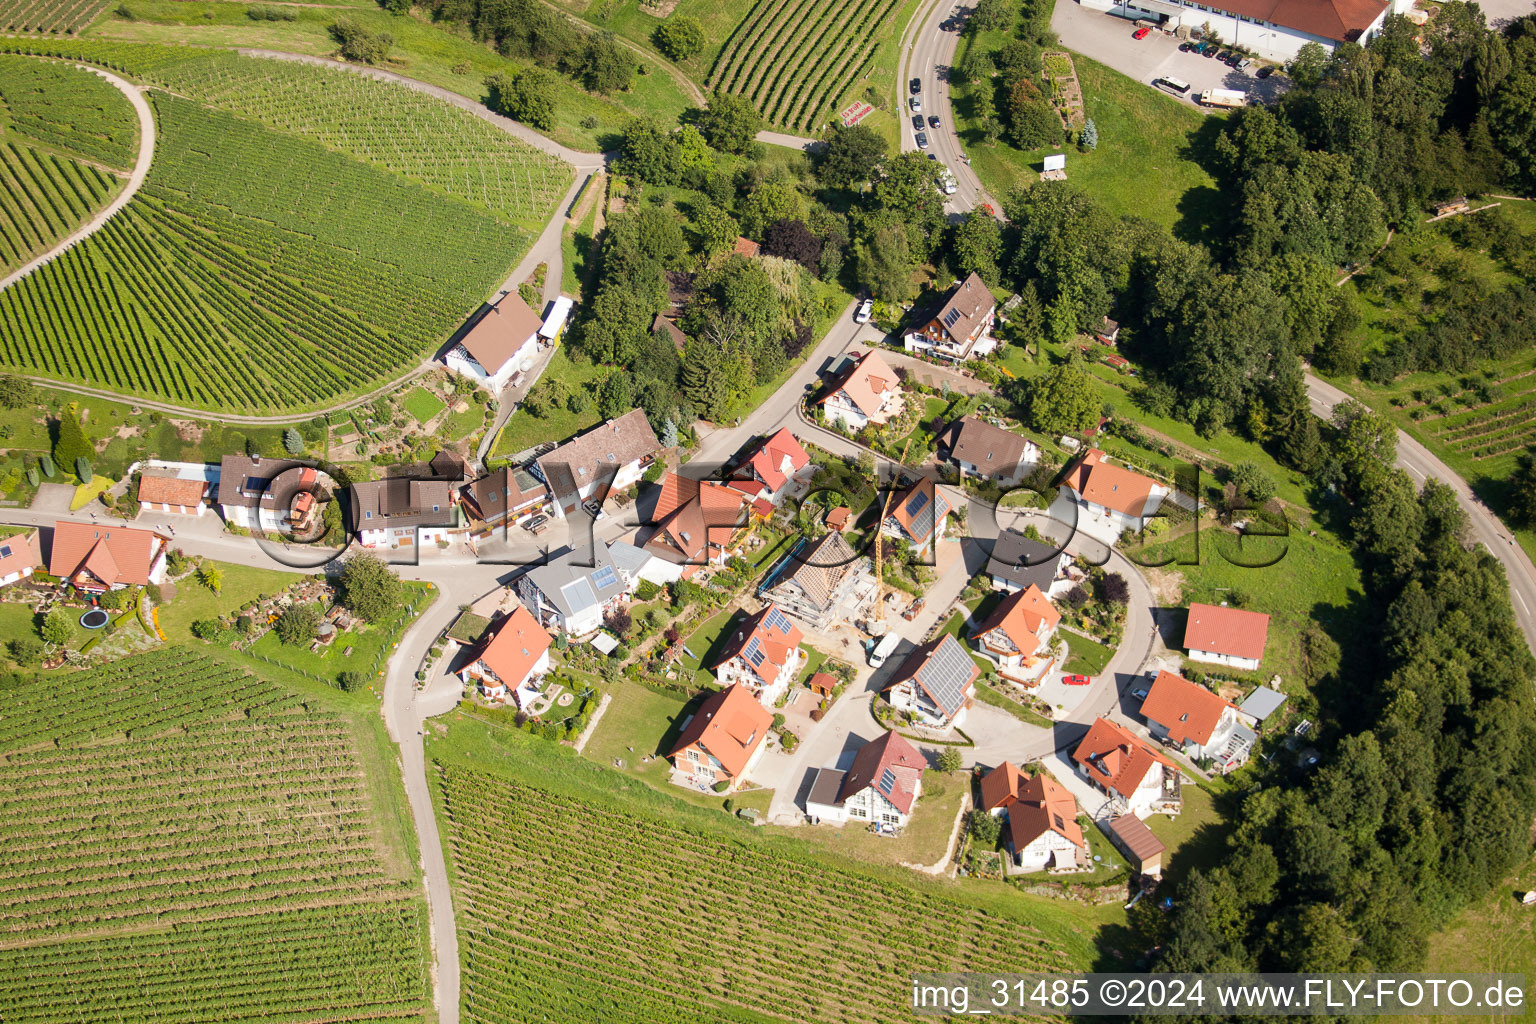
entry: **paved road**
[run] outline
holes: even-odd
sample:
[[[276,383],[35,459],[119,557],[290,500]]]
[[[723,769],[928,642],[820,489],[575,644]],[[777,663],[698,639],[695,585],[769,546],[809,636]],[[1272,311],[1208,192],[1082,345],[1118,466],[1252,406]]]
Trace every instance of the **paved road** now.
[[[946,200],[946,209],[955,214],[964,213],[987,202],[1001,216],[1001,203],[987,194],[968,162],[956,129],[946,73],[953,60],[961,33],[941,31],[940,24],[966,8],[952,0],[933,0],[932,5],[914,19],[916,37],[905,44],[897,86],[902,105],[901,152],[917,151],[907,106],[911,78],[921,78],[924,119],[936,113],[942,120],[939,129],[926,129],[932,154],[951,171],[956,180],[957,192]]]
[[[1536,652],[1536,567],[1521,546],[1514,542],[1508,530],[1490,510],[1475,497],[1466,482],[1416,440],[1399,429],[1397,437],[1398,451],[1397,464],[1408,472],[1417,487],[1433,477],[1451,488],[1468,519],[1473,537],[1481,543],[1503,563],[1510,587],[1513,608],[1519,625],[1532,649]],[[1317,415],[1328,418],[1336,405],[1350,398],[1344,391],[1308,373],[1306,380],[1311,405]]]
[[[139,88],[104,70],[86,65],[75,65],[83,70],[95,73],[119,90],[133,106],[139,125],[139,153],[125,187],[110,203],[90,218],[87,222],[48,251],[32,260],[0,280],[0,292],[98,231],[130,201],[145,181],[151,165],[156,141],[156,131],[152,111]]]

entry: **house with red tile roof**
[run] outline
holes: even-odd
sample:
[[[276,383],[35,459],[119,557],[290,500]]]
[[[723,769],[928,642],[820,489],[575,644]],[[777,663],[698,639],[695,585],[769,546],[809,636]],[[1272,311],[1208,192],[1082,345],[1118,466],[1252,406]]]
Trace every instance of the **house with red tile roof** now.
[[[1251,671],[1258,669],[1264,656],[1270,615],[1230,607],[1197,603],[1190,603],[1183,645],[1190,659]]]
[[[734,253],[749,259],[759,256],[761,252],[761,244],[743,236],[737,236],[733,248]]]
[[[36,568],[42,565],[38,531],[34,528],[24,528],[0,526],[0,586],[5,586],[31,576]]]
[[[945,633],[938,638],[914,649],[882,689],[893,708],[909,715],[919,724],[940,729],[961,726],[975,695],[975,680],[980,676],[980,669],[961,643],[951,634]]]
[[[772,603],[729,628],[725,648],[711,669],[722,685],[744,685],[766,708],[772,708],[794,683],[809,658],[800,648],[804,638],[802,632]]]
[[[1054,663],[1051,641],[1060,623],[1060,615],[1037,585],[1031,584],[1027,588],[1009,593],[972,635],[979,652],[998,664],[1000,673],[1009,678],[1028,684],[1041,679]]]
[[[1060,484],[1070,492],[1079,509],[1080,525],[1110,534],[1114,539],[1126,531],[1140,531],[1145,524],[1146,518],[1154,515],[1171,490],[1167,486],[1134,471],[1109,463],[1103,450],[1090,448],[1067,468]]]
[[[1157,752],[1152,745],[1120,725],[1101,717],[1093,722],[1088,732],[1073,751],[1072,758],[1078,772],[1089,784],[1106,796],[1111,812],[1130,813],[1143,818],[1152,813],[1178,813],[1182,803],[1180,774],[1174,762]]]
[[[823,767],[816,772],[806,803],[807,814],[827,823],[840,825],[850,821],[876,825],[880,832],[892,834],[907,824],[921,791],[922,775],[926,765],[924,758],[912,744],[895,731],[889,731],[860,748],[847,772]]]
[[[540,346],[541,319],[523,300],[516,290],[508,292],[485,310],[448,353],[444,360],[449,370],[497,393],[517,374],[532,366]]]
[[[660,491],[652,516],[654,527],[643,548],[677,563],[692,566],[723,563],[726,558],[726,548],[737,527],[742,523],[747,496],[733,487],[708,481],[693,480],[669,471],[662,479]]]
[[[788,428],[782,428],[750,449],[733,474],[737,482],[735,486],[757,484],[755,488],[742,488],[744,492],[777,506],[812,475],[809,455]]]
[[[1140,709],[1154,738],[1180,750],[1194,760],[1217,759],[1228,769],[1245,760],[1255,735],[1238,721],[1238,710],[1235,705],[1207,689],[1171,672],[1159,671]],[[1233,756],[1227,757],[1229,746]]]
[[[871,351],[853,361],[832,383],[818,402],[824,410],[828,422],[840,422],[855,432],[870,424],[881,425],[900,413],[903,407],[903,393],[896,373],[878,352]]]
[[[761,705],[746,686],[734,685],[708,696],[684,724],[677,742],[667,756],[674,766],[674,782],[707,790],[724,781],[732,789],[746,778],[761,756],[773,719],[772,713]]]
[[[881,533],[899,540],[905,540],[916,552],[935,551],[946,530],[947,518],[951,509],[949,501],[932,479],[924,477],[893,499],[889,511],[881,526]]]
[[[205,474],[184,476],[173,470],[148,469],[140,475],[137,493],[141,514],[145,512],[200,516],[205,513],[211,486]]]
[[[513,612],[494,624],[468,653],[468,660],[458,674],[464,683],[477,685],[481,694],[490,700],[504,700],[510,695],[519,708],[525,708],[539,694],[541,680],[549,670],[552,638],[527,609],[519,605]]]
[[[1046,774],[1041,773],[1022,781],[1018,799],[1008,806],[1005,840],[1011,854],[1014,868],[1023,872],[1076,870],[1090,863],[1088,843],[1077,820],[1077,802],[1066,788]]]
[[[53,528],[49,564],[49,573],[65,580],[77,590],[89,594],[99,594],[110,590],[163,582],[169,538],[155,531],[86,523],[61,521]]]
[[[957,362],[962,362],[987,355],[997,348],[997,339],[990,333],[996,318],[997,300],[978,273],[971,272],[964,281],[957,283],[946,297],[945,302],[928,322],[905,336],[904,346],[908,352],[929,354]]]
[[[827,512],[824,522],[828,529],[839,533],[843,532],[850,523],[852,512],[848,506],[839,506]]]
[[[984,775],[979,784],[980,808],[995,816],[1001,816],[1018,799],[1022,786],[1028,777],[1019,768],[1008,761],[1004,761]]]

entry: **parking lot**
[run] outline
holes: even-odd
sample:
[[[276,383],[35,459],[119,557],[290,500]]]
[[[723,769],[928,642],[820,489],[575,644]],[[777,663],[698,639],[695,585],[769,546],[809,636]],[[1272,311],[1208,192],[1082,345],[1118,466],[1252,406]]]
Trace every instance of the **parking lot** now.
[[[1180,39],[1155,30],[1144,39],[1134,40],[1135,25],[1128,20],[1082,7],[1073,0],[1060,0],[1053,11],[1052,26],[1067,48],[1081,53],[1149,86],[1158,77],[1171,76],[1189,83],[1192,89],[1181,99],[1192,104],[1201,92],[1210,89],[1227,89],[1244,92],[1254,102],[1268,102],[1278,98],[1289,81],[1280,75],[1259,79],[1254,75],[1262,65],[1257,61],[1245,71],[1239,71],[1211,58],[1178,50]]]

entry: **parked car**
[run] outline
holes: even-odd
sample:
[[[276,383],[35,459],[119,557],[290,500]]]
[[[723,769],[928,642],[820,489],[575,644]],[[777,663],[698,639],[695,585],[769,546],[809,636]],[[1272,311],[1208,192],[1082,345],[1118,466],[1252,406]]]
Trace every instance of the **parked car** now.
[[[1238,70],[1246,70],[1254,63],[1253,58],[1245,57],[1240,60],[1237,66]]]
[[[928,118],[928,127],[933,130],[938,130],[941,125],[940,118],[936,115],[930,115]]]
[[[909,84],[909,89],[911,93],[915,95],[920,93],[921,89],[921,78],[912,78]]]
[[[1226,63],[1231,67],[1235,69],[1239,67],[1242,61],[1241,55],[1237,53],[1233,53],[1227,58]]]
[[[1223,63],[1227,61],[1230,55],[1230,51],[1222,50],[1215,55],[1217,60]]]
[[[1209,59],[1215,58],[1218,54],[1218,49],[1212,46],[1207,46],[1202,52],[1203,56]]]
[[[1081,674],[1065,675],[1062,682],[1068,685],[1087,685],[1091,683],[1090,677]]]
[[[1271,76],[1275,72],[1275,67],[1271,65],[1265,65],[1256,72],[1256,77],[1260,79],[1265,79]]]
[[[601,520],[607,516],[600,503],[596,501],[583,502],[583,508],[592,516],[594,520]]]
[[[1194,48],[1194,44],[1186,41],[1180,43],[1178,48],[1179,52],[1188,52]]]
[[[929,141],[926,133],[922,131],[917,131],[915,138],[916,144],[920,150],[926,150],[929,146]]]
[[[1132,692],[1132,697],[1140,701],[1144,701],[1148,695],[1148,689],[1145,687],[1139,687]]]
[[[547,516],[541,514],[534,516],[524,524],[524,528],[530,532],[536,534],[545,529],[548,521]]]
[[[1133,39],[1139,40],[1143,39],[1150,34],[1150,29],[1146,27],[1142,27],[1137,29],[1133,34]]]
[[[872,316],[873,303],[872,299],[865,299],[856,310],[854,316],[855,322],[861,324],[869,322]]]
[[[924,127],[924,122],[921,115],[914,114],[911,119],[914,132],[921,132]]]

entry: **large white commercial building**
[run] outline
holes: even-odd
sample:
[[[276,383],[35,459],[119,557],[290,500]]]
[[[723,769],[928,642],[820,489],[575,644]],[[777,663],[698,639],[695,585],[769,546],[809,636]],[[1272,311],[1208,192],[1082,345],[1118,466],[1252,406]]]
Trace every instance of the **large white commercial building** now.
[[[1307,42],[1316,42],[1331,50],[1341,42],[1357,42],[1363,45],[1380,32],[1388,13],[1406,13],[1413,5],[1412,0],[1221,0],[1217,3],[1203,3],[1192,0],[1080,0],[1082,6],[1133,20],[1151,20],[1170,32],[1185,29],[1197,34],[1209,27],[1221,40],[1270,59],[1283,61],[1292,58]]]

